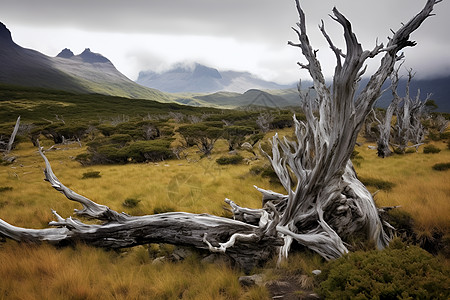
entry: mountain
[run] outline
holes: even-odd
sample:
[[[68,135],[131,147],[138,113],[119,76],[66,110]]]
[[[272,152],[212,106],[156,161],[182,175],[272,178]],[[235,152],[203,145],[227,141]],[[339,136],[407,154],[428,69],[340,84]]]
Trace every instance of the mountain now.
[[[14,43],[10,32],[4,24],[0,22],[0,83],[24,86],[49,88],[82,93],[95,93],[125,97],[149,99],[166,102],[170,101],[167,96],[156,90],[141,86],[120,73],[108,59],[99,54],[91,52],[88,48],[78,55],[74,55],[72,51],[66,48],[55,57],[49,57],[37,51],[24,48]]]
[[[298,106],[299,102],[295,103],[290,102],[285,98],[279,95],[273,94],[269,91],[265,91],[256,89],[251,89],[242,94],[231,92],[217,92],[212,94],[200,96],[194,96],[193,99],[197,101],[201,105],[216,107],[232,108],[245,107],[251,107],[256,106],[274,108],[280,108],[290,106]]]
[[[226,71],[222,71],[196,63],[192,65],[178,64],[167,71],[162,72],[146,71],[141,71],[138,76],[137,83],[148,87],[157,89],[161,91],[172,93],[214,93],[222,91],[242,93],[250,89],[283,89],[292,88],[294,85],[281,85],[276,83],[263,80],[248,72]]]

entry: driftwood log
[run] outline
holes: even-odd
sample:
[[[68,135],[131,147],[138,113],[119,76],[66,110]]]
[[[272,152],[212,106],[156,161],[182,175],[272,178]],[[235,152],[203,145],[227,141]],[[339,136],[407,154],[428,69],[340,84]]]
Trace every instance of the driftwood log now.
[[[276,135],[272,138],[272,155],[267,155],[287,194],[282,194],[257,188],[263,194],[262,209],[244,208],[227,199],[235,219],[231,219],[203,214],[192,214],[180,212],[135,217],[122,213],[118,213],[103,205],[98,204],[68,189],[56,178],[45,155],[40,151],[46,165],[45,176],[55,189],[61,192],[69,199],[81,203],[84,209],[74,211],[77,215],[102,220],[106,223],[98,225],[89,225],[70,217],[65,219],[54,212],[57,220],[49,224],[57,228],[41,229],[26,229],[15,227],[0,220],[0,234],[15,240],[32,242],[47,241],[57,244],[66,244],[77,240],[100,247],[117,248],[149,243],[167,243],[192,246],[228,255],[247,271],[276,251],[281,259],[287,257],[294,241],[311,249],[327,259],[337,258],[348,251],[346,242],[356,235],[363,235],[382,249],[389,243],[389,237],[384,230],[390,226],[381,220],[371,194],[358,179],[350,159],[359,132],[376,99],[380,96],[382,85],[394,70],[395,63],[403,56],[398,54],[404,47],[416,45],[409,37],[431,13],[438,0],[428,0],[422,10],[393,34],[386,46],[378,43],[373,50],[363,50],[352,30],[351,24],[337,9],[333,9],[333,19],[343,27],[346,46],[345,53],[334,45],[322,22],[320,29],[336,57],[336,67],[331,89],[327,86],[315,51],[310,44],[306,29],[305,15],[298,0],[295,0],[300,21],[294,29],[300,42],[288,44],[299,48],[308,64],[298,64],[312,76],[317,98],[304,97],[302,104],[307,121],[298,121],[294,116],[295,140],[281,139]],[[366,60],[384,54],[377,70],[360,93],[356,95],[357,85],[364,72]]]

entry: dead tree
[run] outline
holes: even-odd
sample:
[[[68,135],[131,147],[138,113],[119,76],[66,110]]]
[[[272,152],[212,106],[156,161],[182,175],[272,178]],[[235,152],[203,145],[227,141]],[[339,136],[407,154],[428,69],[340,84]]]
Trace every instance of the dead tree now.
[[[357,177],[349,159],[359,131],[380,93],[381,86],[394,69],[394,65],[399,59],[398,53],[405,47],[416,45],[408,38],[431,13],[434,6],[440,0],[428,0],[424,8],[413,18],[393,34],[386,46],[378,45],[372,50],[363,50],[352,30],[350,22],[334,7],[334,19],[343,27],[346,46],[345,54],[335,46],[325,30],[323,23],[320,28],[336,57],[336,67],[331,91],[327,86],[318,60],[306,33],[305,16],[298,0],[295,1],[300,21],[295,29],[300,43],[288,43],[300,48],[308,63],[299,65],[308,71],[314,81],[314,87],[317,94],[318,115],[313,114],[314,100],[305,99],[303,105],[307,121],[301,122],[294,118],[296,141],[273,137],[271,163],[286,191],[286,195],[258,188],[263,196],[263,207],[259,209],[244,208],[227,199],[235,219],[179,212],[135,217],[116,212],[75,193],[60,183],[53,173],[47,158],[41,153],[46,163],[46,177],[55,189],[63,193],[66,197],[83,205],[83,210],[75,210],[78,215],[104,220],[104,224],[89,225],[71,218],[64,219],[55,213],[57,220],[49,224],[58,228],[42,229],[26,229],[15,227],[0,220],[0,234],[19,241],[48,241],[59,245],[78,240],[100,247],[118,248],[147,243],[167,243],[191,246],[229,255],[244,268],[248,270],[258,262],[266,259],[276,250],[281,258],[286,257],[294,240],[318,253],[326,259],[336,258],[349,251],[343,242],[361,233],[377,244],[378,248],[383,248],[389,241],[371,195]],[[364,65],[366,60],[384,53],[378,68],[362,91],[355,96],[356,85],[365,70]]]
[[[13,146],[15,139],[16,136],[19,130],[20,124],[20,116],[19,116],[16,121],[13,131],[9,139],[7,144],[2,142],[2,144],[6,145],[5,148],[6,149],[0,149],[3,153],[3,157],[0,160],[0,161],[3,160],[10,163],[14,161],[16,158],[13,156],[9,156],[9,154]]]
[[[378,124],[377,150],[377,155],[382,158],[388,157],[393,153],[390,148],[390,143],[392,127],[392,120],[394,113],[399,105],[401,99],[398,95],[397,91],[399,80],[398,75],[398,71],[402,64],[391,74],[391,87],[393,98],[392,102],[389,105],[384,115],[383,121],[379,120],[374,110],[372,108],[373,117]]]
[[[389,146],[395,147],[396,152],[404,153],[406,148],[411,147],[416,147],[416,151],[425,138],[425,130],[421,121],[425,113],[425,104],[432,94],[428,94],[425,101],[420,101],[420,90],[418,90],[415,100],[410,97],[410,85],[414,75],[410,69],[408,72],[408,79],[406,83],[406,93],[405,97],[400,97],[398,93],[399,76],[398,75],[399,67],[391,74],[391,87],[393,99],[386,111],[383,121],[379,120],[373,110],[373,115],[378,124],[377,152],[378,156],[383,158],[389,156],[393,153]],[[392,125],[392,119],[395,114],[395,123]]]
[[[11,151],[15,138],[16,135],[19,129],[20,123],[20,115],[17,119],[16,123],[10,138],[6,148],[5,156],[6,155]]]
[[[395,108],[396,122],[393,128],[393,134],[392,145],[397,148],[397,152],[404,153],[406,148],[411,147],[416,147],[416,150],[423,142],[425,138],[425,130],[421,122],[423,116],[425,111],[425,104],[432,94],[428,94],[424,102],[420,100],[420,88],[417,93],[415,99],[411,98],[410,89],[410,85],[414,75],[410,69],[408,72],[408,79],[406,85],[406,92],[405,97],[401,98],[397,93],[398,79],[397,71],[393,77],[392,90],[395,104],[396,104]]]

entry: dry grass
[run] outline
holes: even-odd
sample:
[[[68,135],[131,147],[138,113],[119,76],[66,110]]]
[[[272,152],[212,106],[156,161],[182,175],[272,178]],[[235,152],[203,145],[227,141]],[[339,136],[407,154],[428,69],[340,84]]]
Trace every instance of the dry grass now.
[[[167,263],[156,265],[150,263],[147,251],[143,246],[134,248],[125,253],[107,252],[103,250],[81,245],[71,248],[57,249],[48,245],[19,247],[15,242],[8,242],[2,245],[0,253],[0,275],[2,279],[0,285],[0,299],[180,299],[236,299],[247,298],[260,299],[267,296],[264,290],[257,288],[249,290],[242,290],[237,279],[240,273],[226,266],[203,264],[194,258],[178,263]]]
[[[177,299],[269,299],[267,289],[257,287],[243,290],[239,285],[237,279],[242,273],[227,266],[202,264],[195,258],[177,263],[152,264],[145,246],[136,247],[120,253],[98,249],[82,245],[59,249],[44,244],[37,246],[21,245],[11,241],[0,244],[0,299]],[[252,185],[283,192],[279,187],[270,185],[267,179],[250,175],[248,171],[251,165],[219,166],[214,161],[226,152],[226,143],[220,142],[211,158],[193,162],[173,160],[157,164],[139,164],[83,167],[71,159],[84,149],[76,149],[46,153],[55,173],[62,182],[75,191],[97,202],[134,215],[150,214],[159,209],[170,209],[198,213],[224,215],[223,200],[227,197],[245,207],[260,207],[261,197]],[[362,177],[387,180],[396,184],[389,192],[382,191],[376,195],[376,203],[381,206],[401,205],[415,219],[417,232],[424,234],[438,229],[448,234],[450,205],[450,173],[434,171],[431,167],[438,162],[450,162],[450,152],[443,143],[438,145],[443,150],[437,154],[416,153],[382,159],[376,157],[375,151],[367,149],[367,144],[357,148],[363,158],[359,160],[357,171]],[[0,218],[17,226],[44,228],[53,218],[49,209],[54,209],[65,218],[73,214],[73,209],[80,207],[52,189],[48,183],[43,182],[43,161],[31,144],[21,143],[14,153],[18,158],[14,164],[0,167],[0,186],[13,188],[0,193]],[[308,273],[319,264],[316,258],[304,258],[293,255],[285,269],[302,269],[303,274]],[[126,198],[141,200],[136,207],[128,208],[121,205]],[[101,178],[82,179],[83,172],[100,171]],[[195,152],[190,157],[195,161]]]
[[[375,150],[369,150],[366,144],[357,148],[363,158],[359,161],[360,165],[355,167],[360,176],[380,179],[391,182],[395,184],[391,191],[381,191],[374,197],[378,206],[387,206],[400,205],[401,209],[409,213],[414,219],[416,233],[426,235],[436,231],[449,235],[450,221],[450,172],[446,171],[436,171],[431,168],[435,163],[450,162],[450,151],[446,148],[446,144],[441,142],[437,142],[433,144],[440,148],[441,152],[437,154],[424,154],[421,147],[418,153],[413,153],[402,155],[396,155],[383,159],[376,157]]]
[[[58,249],[44,244],[37,246],[19,244],[9,241],[0,245],[0,299],[178,299],[266,299],[268,295],[266,289],[258,287],[242,290],[237,279],[243,273],[228,266],[202,264],[199,259],[193,258],[182,262],[153,265],[145,247],[141,246],[119,253],[78,245],[73,248]],[[79,193],[99,203],[107,205],[114,209],[136,215],[153,213],[155,209],[167,207],[177,210],[198,213],[224,214],[223,200],[228,197],[245,206],[260,207],[261,197],[252,185],[269,186],[268,180],[248,175],[249,165],[227,166],[218,166],[215,162],[216,155],[209,159],[192,162],[174,160],[161,163],[83,167],[71,159],[84,149],[46,152],[54,171],[62,183]],[[0,167],[1,186],[13,187],[1,193],[1,218],[17,226],[44,228],[53,217],[49,209],[54,209],[64,217],[72,215],[74,208],[80,208],[80,204],[69,201],[43,181],[44,164],[36,150],[31,144],[23,143],[13,152],[18,158],[14,164]],[[135,208],[123,207],[122,202],[128,198],[141,200]],[[83,174],[92,171],[100,171],[101,178],[82,179]]]

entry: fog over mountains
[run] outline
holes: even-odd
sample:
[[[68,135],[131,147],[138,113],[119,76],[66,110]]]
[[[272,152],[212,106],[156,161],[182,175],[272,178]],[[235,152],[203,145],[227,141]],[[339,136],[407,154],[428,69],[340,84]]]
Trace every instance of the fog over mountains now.
[[[294,88],[296,84],[287,85],[283,85],[261,79],[254,75],[248,72],[229,71],[220,71],[214,68],[202,65],[198,63],[194,63],[190,65],[181,63],[164,72],[145,71],[141,71],[137,80],[139,84],[165,92],[176,93],[186,92],[197,93],[212,93],[222,91],[243,93],[250,89],[283,89]]]
[[[31,49],[26,49],[14,43],[10,32],[4,24],[0,22],[0,83],[16,85],[49,88],[82,93],[94,93],[132,98],[148,99],[163,102],[172,102],[195,106],[207,106],[223,108],[234,108],[253,105],[275,107],[298,106],[300,102],[296,85],[283,85],[261,79],[252,73],[227,70],[223,71],[197,63],[185,64],[178,64],[163,72],[156,72],[149,70],[141,71],[136,82],[132,81],[115,68],[112,62],[105,57],[86,48],[82,53],[76,55],[69,49],[64,49],[55,57],[50,57]],[[411,84],[411,94],[415,96],[417,89],[421,90],[421,99],[425,99],[428,93],[433,93],[432,98],[439,107],[438,111],[450,112],[450,76],[424,80],[413,80]],[[391,92],[387,90],[376,104],[385,108],[392,98]],[[399,94],[403,96],[406,79],[400,79]],[[303,82],[302,89],[312,86],[312,82]],[[362,78],[360,85],[364,86],[368,79]],[[390,82],[386,82],[386,89]]]

